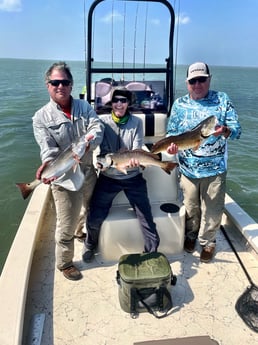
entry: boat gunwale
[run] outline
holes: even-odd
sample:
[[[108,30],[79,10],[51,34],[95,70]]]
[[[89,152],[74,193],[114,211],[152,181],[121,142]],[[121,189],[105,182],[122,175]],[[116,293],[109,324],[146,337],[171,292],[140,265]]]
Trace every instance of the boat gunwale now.
[[[38,236],[44,223],[42,223],[51,193],[48,185],[40,184],[33,193],[25,212],[12,244],[3,268],[0,278],[0,303],[1,307],[0,322],[1,325],[0,340],[1,345],[11,344],[14,345],[20,345],[22,341],[25,308],[31,267]]]
[[[239,231],[240,235],[242,235],[243,239],[247,242],[250,249],[254,254],[258,256],[258,223],[248,214],[226,193],[225,199],[224,212],[224,217],[228,218],[236,229]]]

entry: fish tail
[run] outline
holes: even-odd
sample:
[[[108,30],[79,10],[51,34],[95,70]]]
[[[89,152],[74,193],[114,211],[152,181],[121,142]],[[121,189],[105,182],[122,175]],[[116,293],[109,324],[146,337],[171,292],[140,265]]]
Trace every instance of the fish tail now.
[[[171,174],[171,172],[174,168],[178,166],[178,163],[177,163],[166,161],[163,162],[164,164],[162,168],[167,174]]]
[[[16,185],[20,190],[23,197],[23,199],[25,199],[31,194],[34,189],[29,183],[16,183]]]

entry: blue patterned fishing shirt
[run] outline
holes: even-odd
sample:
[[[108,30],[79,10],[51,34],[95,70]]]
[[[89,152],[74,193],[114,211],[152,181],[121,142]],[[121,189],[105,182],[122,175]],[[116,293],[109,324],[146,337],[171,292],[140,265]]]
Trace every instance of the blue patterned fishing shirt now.
[[[228,127],[231,132],[228,139],[239,139],[241,134],[241,127],[238,120],[238,116],[231,101],[226,93],[222,92],[218,92],[210,90],[205,98],[198,100],[194,100],[190,98],[189,94],[179,98],[174,102],[167,126],[167,136],[172,135],[177,135],[190,130],[196,126],[203,120],[214,114],[217,118],[217,125],[223,125]],[[227,169],[227,140],[222,134],[217,137],[212,135],[203,141],[197,150],[189,149],[178,152],[179,165],[180,172],[186,176],[192,178],[200,178],[218,175],[224,173]]]

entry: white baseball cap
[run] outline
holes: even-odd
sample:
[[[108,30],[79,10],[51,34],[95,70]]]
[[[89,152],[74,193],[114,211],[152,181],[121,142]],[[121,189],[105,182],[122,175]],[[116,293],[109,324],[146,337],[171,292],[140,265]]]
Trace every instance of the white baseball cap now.
[[[192,64],[188,67],[187,74],[187,79],[188,81],[194,78],[201,77],[209,77],[210,75],[209,69],[208,65],[202,62],[197,62],[193,64]]]

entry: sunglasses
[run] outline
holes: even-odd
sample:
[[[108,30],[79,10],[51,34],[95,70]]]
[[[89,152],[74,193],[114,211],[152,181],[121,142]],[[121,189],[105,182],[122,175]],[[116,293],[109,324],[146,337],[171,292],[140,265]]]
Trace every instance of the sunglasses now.
[[[207,81],[208,77],[197,77],[199,78],[195,78],[188,80],[189,84],[192,85],[196,84],[196,82],[203,83],[205,83]]]
[[[118,103],[120,101],[122,103],[127,103],[128,99],[127,101],[127,98],[119,98],[115,97],[112,99],[112,103]]]
[[[72,83],[71,82],[70,80],[65,80],[66,79],[62,80],[50,80],[47,82],[53,86],[58,87],[61,83],[62,85],[63,86],[68,86]]]

